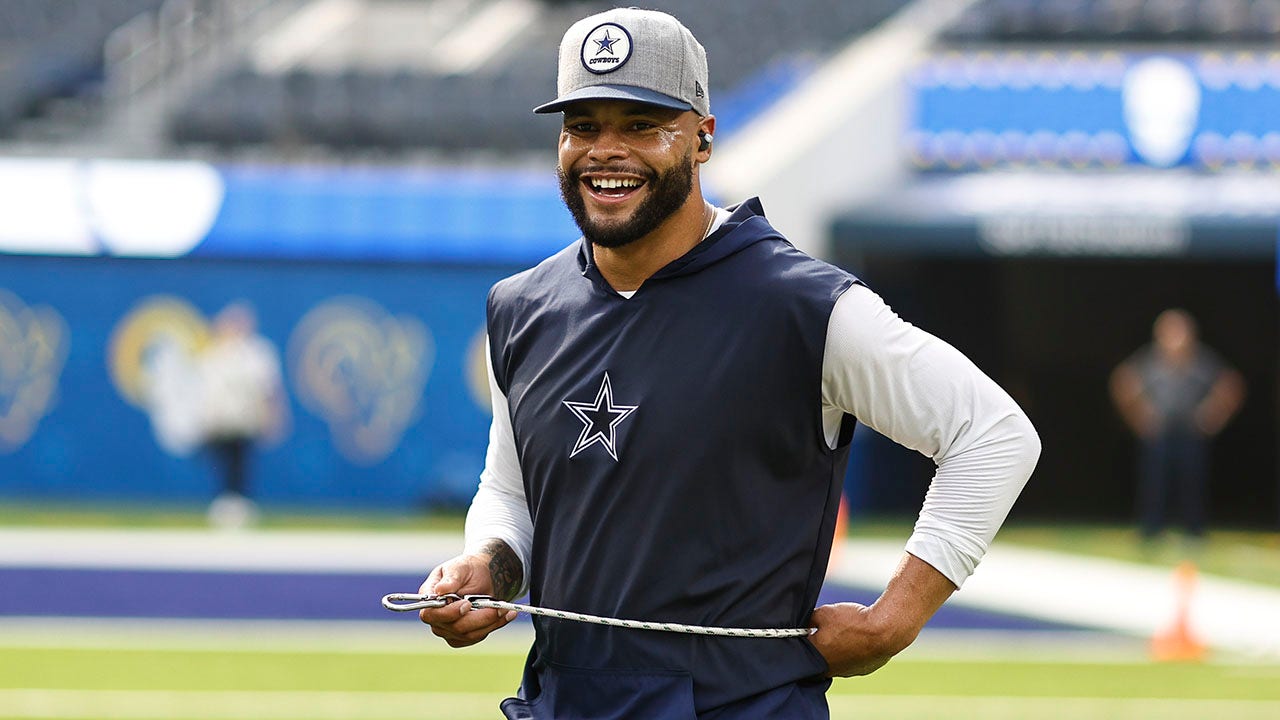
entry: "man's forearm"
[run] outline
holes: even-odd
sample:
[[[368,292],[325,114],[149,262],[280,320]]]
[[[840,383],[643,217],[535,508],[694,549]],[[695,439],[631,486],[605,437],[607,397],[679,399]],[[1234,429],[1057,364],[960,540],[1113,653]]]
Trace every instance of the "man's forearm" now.
[[[957,588],[945,575],[924,561],[908,553],[903,558],[880,598],[869,609],[876,624],[882,623],[886,629],[885,640],[887,644],[886,649],[892,654],[896,654],[911,644],[928,621]]]

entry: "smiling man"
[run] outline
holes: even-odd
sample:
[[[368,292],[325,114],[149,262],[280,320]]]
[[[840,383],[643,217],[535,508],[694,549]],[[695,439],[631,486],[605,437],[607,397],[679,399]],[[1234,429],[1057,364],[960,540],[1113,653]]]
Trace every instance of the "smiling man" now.
[[[494,416],[485,468],[467,519],[465,552],[430,572],[421,592],[514,598],[527,588],[533,605],[618,618],[729,628],[817,628],[813,635],[784,638],[715,637],[603,626],[540,616],[519,694],[501,705],[508,719],[826,718],[829,678],[871,673],[912,642],[928,619],[976,567],[1035,465],[1040,443],[1025,415],[1001,389],[949,345],[899,319],[875,294],[848,273],[797,252],[767,221],[758,199],[719,209],[704,200],[698,169],[712,157],[715,118],[710,112],[706,55],[692,34],[672,16],[652,11],[619,8],[581,20],[567,31],[560,47],[558,97],[535,111],[563,113],[558,169],[562,193],[583,237],[538,266],[496,284],[488,301],[489,364]],[[871,607],[848,603],[815,607],[826,569],[855,419],[936,460],[938,469],[897,571]],[[420,615],[453,647],[474,644],[511,621],[515,613],[473,608],[465,599]]]

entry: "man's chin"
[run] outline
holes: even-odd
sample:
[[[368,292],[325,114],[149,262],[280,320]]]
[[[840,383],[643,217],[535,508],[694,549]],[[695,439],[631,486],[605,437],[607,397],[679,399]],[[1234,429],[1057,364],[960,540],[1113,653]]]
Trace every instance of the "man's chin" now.
[[[640,236],[632,232],[628,232],[625,223],[602,225],[593,223],[584,228],[580,228],[583,232],[584,237],[594,245],[609,248],[619,248],[638,240]]]
[[[634,208],[623,208],[615,206],[604,211],[597,207],[593,207],[588,198],[585,215],[586,227],[579,228],[589,237],[604,236],[611,236],[626,232],[627,227],[633,223],[636,213]]]

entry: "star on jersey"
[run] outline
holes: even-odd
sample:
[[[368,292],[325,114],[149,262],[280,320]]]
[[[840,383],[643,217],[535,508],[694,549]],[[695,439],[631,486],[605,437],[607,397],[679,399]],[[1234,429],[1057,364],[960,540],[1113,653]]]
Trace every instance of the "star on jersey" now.
[[[638,406],[615,405],[609,376],[606,372],[594,402],[575,402],[567,400],[561,401],[582,422],[584,426],[570,455],[571,458],[597,443],[601,444],[611,457],[617,462],[616,427],[636,410]]]
[[[599,47],[596,54],[598,55],[603,52],[614,54],[613,45],[618,42],[619,38],[611,38],[607,29],[603,38],[598,40],[593,40]]]

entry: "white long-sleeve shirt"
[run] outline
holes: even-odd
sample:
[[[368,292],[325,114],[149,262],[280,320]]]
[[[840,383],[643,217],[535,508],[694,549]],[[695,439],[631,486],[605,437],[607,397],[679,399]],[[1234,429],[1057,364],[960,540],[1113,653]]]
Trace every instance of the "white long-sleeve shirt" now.
[[[855,284],[836,301],[830,318],[823,360],[822,404],[823,422],[828,442],[833,447],[845,413],[891,439],[930,457],[938,464],[906,551],[933,566],[959,588],[975,569],[1034,468],[1040,449],[1039,439],[1028,418],[1006,393],[952,346],[902,320],[871,289]],[[485,466],[465,525],[466,552],[477,552],[486,540],[498,538],[511,547],[527,570],[533,532],[506,399],[489,368],[493,415]]]

